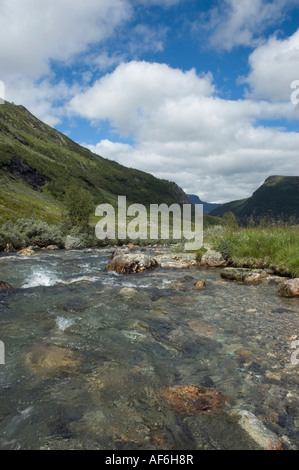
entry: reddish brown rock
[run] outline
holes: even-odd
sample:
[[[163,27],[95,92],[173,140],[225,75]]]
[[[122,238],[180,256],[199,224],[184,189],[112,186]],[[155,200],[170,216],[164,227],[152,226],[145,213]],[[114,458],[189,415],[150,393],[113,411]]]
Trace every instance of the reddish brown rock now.
[[[162,396],[165,400],[177,413],[191,416],[219,411],[217,410],[224,406],[227,401],[227,397],[222,393],[210,388],[193,386],[174,386],[165,388],[162,393]]]
[[[194,284],[194,289],[197,290],[199,290],[206,286],[206,282],[203,280],[196,282],[195,286]]]
[[[6,282],[2,281],[0,281],[0,291],[8,289],[11,289],[12,287],[11,285]]]

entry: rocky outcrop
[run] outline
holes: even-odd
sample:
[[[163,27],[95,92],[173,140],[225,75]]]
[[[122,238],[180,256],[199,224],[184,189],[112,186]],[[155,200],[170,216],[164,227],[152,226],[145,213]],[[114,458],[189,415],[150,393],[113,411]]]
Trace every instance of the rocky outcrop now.
[[[84,244],[82,240],[79,238],[68,235],[66,238],[65,243],[65,249],[68,250],[80,249],[83,248]]]
[[[11,289],[12,287],[9,283],[2,281],[0,281],[0,291],[7,290],[7,289]]]
[[[8,171],[14,178],[23,180],[27,184],[32,187],[33,190],[37,191],[37,190],[41,191],[40,188],[50,181],[48,177],[42,174],[35,168],[31,167],[29,163],[20,159],[14,156],[8,163]]]
[[[282,444],[277,436],[271,431],[252,413],[246,410],[242,410],[231,413],[238,418],[238,422],[242,429],[244,429],[251,438],[264,450],[283,450]]]
[[[219,252],[212,250],[208,250],[207,252],[203,254],[201,258],[200,265],[206,267],[220,267],[227,266],[227,261],[220,252]]]
[[[291,279],[283,282],[280,287],[278,292],[281,296],[286,297],[299,297],[299,278],[295,278],[297,279]]]
[[[259,283],[270,274],[266,273],[268,272],[261,269],[238,268],[232,267],[227,267],[222,270],[220,274],[222,278],[231,280],[235,280],[240,282],[251,283]]]
[[[159,265],[156,259],[150,256],[140,252],[131,252],[127,250],[117,249],[114,254],[111,261],[106,266],[106,271],[114,271],[121,274],[130,274],[143,272],[149,269],[157,268]]]

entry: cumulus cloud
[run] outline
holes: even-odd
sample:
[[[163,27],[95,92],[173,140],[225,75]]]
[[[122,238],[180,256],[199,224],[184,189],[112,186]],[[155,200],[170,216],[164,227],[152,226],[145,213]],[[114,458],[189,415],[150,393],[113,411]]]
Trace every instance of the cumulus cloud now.
[[[87,0],[83,2],[68,0],[53,0],[49,1],[31,0],[0,0],[0,16],[1,20],[0,39],[1,48],[0,53],[1,70],[6,76],[17,75],[37,77],[49,72],[50,61],[56,60],[67,61],[75,55],[84,51],[89,44],[99,42],[111,35],[117,26],[131,16],[131,8],[128,0]]]
[[[224,0],[220,5],[211,9],[205,17],[205,21],[208,15],[208,22],[203,27],[210,32],[210,42],[212,46],[229,51],[234,47],[239,46],[256,46],[262,33],[270,26],[279,22],[284,18],[286,9],[291,6],[294,2],[293,0],[277,0],[273,2],[268,0]]]
[[[291,93],[291,83],[295,80],[299,80],[299,28],[292,36],[285,39],[280,39],[274,36],[269,39],[262,45],[254,50],[254,52],[250,55],[249,60],[251,71],[248,77],[242,79],[242,82],[249,84],[251,89],[250,96],[256,99],[265,99],[275,101],[289,101]]]
[[[85,92],[74,97],[69,104],[69,112],[91,119],[109,119],[115,128],[130,133],[142,128],[147,125],[152,116],[156,115],[158,109],[172,114],[171,109],[178,100],[199,96],[210,95],[214,90],[211,74],[198,76],[194,69],[187,72],[171,68],[165,64],[132,61],[120,65],[110,74],[104,76]]]
[[[130,19],[133,13],[131,5],[129,0],[88,0],[84,2],[69,0],[25,0],[0,0],[0,65],[0,79],[5,82],[7,93],[7,99],[28,107],[34,114],[51,125],[57,125],[60,121],[62,101],[69,98],[74,90],[74,85],[68,85],[55,77],[52,65],[57,61],[69,66],[79,54],[87,52],[90,45],[100,43],[113,35],[116,29]]]
[[[256,187],[258,182],[262,183],[265,178],[271,174],[293,174],[297,166],[299,135],[279,129],[258,126],[258,120],[288,117],[293,113],[295,107],[288,103],[279,103],[259,102],[248,99],[233,101],[221,99],[217,94],[211,74],[199,76],[194,70],[186,72],[165,65],[134,61],[120,65],[111,73],[102,78],[91,87],[71,100],[69,107],[70,112],[94,121],[109,120],[116,131],[120,134],[129,133],[134,139],[134,145],[104,140],[93,146],[89,145],[90,150],[127,166],[141,169],[162,178],[174,180],[188,192],[197,194],[209,201],[223,202],[249,196]]]

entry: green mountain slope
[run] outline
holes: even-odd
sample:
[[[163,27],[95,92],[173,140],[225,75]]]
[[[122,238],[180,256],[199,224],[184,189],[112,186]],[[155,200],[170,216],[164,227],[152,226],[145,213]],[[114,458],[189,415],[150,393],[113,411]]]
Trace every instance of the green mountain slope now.
[[[269,176],[261,187],[256,190],[250,198],[227,203],[213,210],[210,215],[222,217],[225,212],[232,212],[241,220],[247,220],[251,217],[257,218],[266,217],[270,217],[279,220],[287,221],[291,218],[299,219],[299,176]]]
[[[51,223],[58,222],[64,209],[63,204],[65,192],[72,182],[88,190],[93,197],[95,205],[103,203],[116,203],[118,195],[127,196],[128,203],[156,204],[189,203],[187,196],[175,183],[159,179],[147,173],[122,166],[117,163],[99,156],[80,146],[64,135],[40,121],[22,106],[17,106],[7,102],[0,106],[0,215],[2,222],[9,219],[14,220],[20,217],[36,217]]]

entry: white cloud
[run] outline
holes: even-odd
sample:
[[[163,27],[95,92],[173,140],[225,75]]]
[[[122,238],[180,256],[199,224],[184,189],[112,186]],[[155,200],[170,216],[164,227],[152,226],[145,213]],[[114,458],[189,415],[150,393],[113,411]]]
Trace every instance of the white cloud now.
[[[299,79],[299,28],[291,37],[284,39],[278,39],[275,35],[266,42],[255,50],[249,57],[249,62],[251,69],[249,76],[241,81],[249,84],[251,89],[250,95],[256,99],[266,99],[274,101],[289,101],[291,93],[291,83],[295,80]]]
[[[219,6],[210,10],[208,14],[209,20],[208,24],[202,26],[210,32],[210,41],[212,46],[229,51],[234,47],[239,46],[256,46],[261,35],[268,27],[282,21],[285,15],[285,10],[295,2],[286,0],[277,0],[273,2],[268,0],[224,0]]]
[[[209,201],[223,202],[249,196],[266,177],[272,174],[296,174],[298,165],[299,134],[273,128],[257,127],[256,123],[261,119],[272,119],[293,116],[295,107],[290,103],[281,103],[257,102],[249,99],[234,101],[224,100],[216,96],[211,75],[198,76],[194,70],[187,72],[171,68],[166,65],[134,62],[119,65],[112,74],[108,74],[83,93],[79,94],[71,100],[69,108],[71,112],[94,121],[108,119],[119,134],[129,133],[134,137],[135,145],[103,140],[94,146],[87,147],[105,157],[111,158],[126,166],[138,168],[164,178],[175,181],[188,192],[197,194]]]
[[[54,85],[51,82],[51,76],[35,84],[30,78],[17,78],[7,82],[6,91],[6,99],[11,102],[25,106],[32,113],[51,126],[55,126],[60,123],[65,112],[61,103],[67,100],[70,100],[72,96],[80,91],[80,88],[76,86],[71,87],[66,83],[63,80]]]
[[[144,127],[152,115],[153,117],[163,105],[163,111],[167,112],[165,104],[169,107],[174,106],[177,100],[199,95],[202,96],[211,94],[214,90],[210,73],[199,78],[194,69],[187,72],[171,68],[165,64],[132,61],[118,66],[112,73],[105,76],[99,80],[84,93],[78,95],[72,99],[69,105],[69,111],[90,119],[109,119],[116,128],[125,132],[135,132],[136,128]]]
[[[124,24],[132,15],[132,9],[129,0],[88,0],[84,1],[64,0],[0,0],[0,65],[0,79],[4,81],[7,92],[7,99],[27,107],[36,115],[51,125],[55,125],[59,123],[62,110],[58,106],[59,100],[70,99],[74,87],[56,79],[51,65],[56,61],[63,61],[67,66],[75,59],[76,55],[87,51],[90,44],[99,43],[110,37],[120,25]],[[86,75],[79,77],[80,81],[89,79]]]
[[[22,75],[38,77],[49,72],[50,60],[56,60],[67,61],[75,55],[86,50],[88,45],[102,41],[108,37],[114,32],[115,28],[130,17],[132,13],[128,0],[88,0],[84,1],[62,0],[43,1],[39,0],[0,0],[0,19],[1,23],[0,36],[0,55],[1,71],[5,79],[10,76]]]

